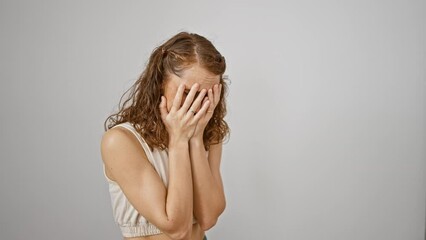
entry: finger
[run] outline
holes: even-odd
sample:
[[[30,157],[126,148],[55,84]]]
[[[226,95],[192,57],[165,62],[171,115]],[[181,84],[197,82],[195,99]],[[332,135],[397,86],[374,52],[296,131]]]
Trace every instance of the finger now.
[[[199,88],[199,84],[197,83],[195,83],[191,88],[189,93],[186,98],[185,101],[180,109],[181,110],[185,112],[187,112],[189,107],[190,107],[194,97],[197,92],[198,88]]]
[[[195,112],[196,114],[196,109],[198,109],[202,102],[204,97],[205,96],[207,91],[204,89],[203,88],[197,97],[192,104],[188,112],[186,113],[190,115],[190,116],[194,116]]]
[[[203,105],[209,98],[208,97],[204,97],[202,104]]]
[[[211,103],[215,103],[214,98],[213,90],[211,89],[209,89],[208,98],[210,99]],[[210,106],[208,110],[208,114],[209,113],[213,112],[216,104],[210,104]]]
[[[197,97],[192,103],[191,107],[189,108],[195,110],[199,108],[203,101],[205,96],[206,96],[207,92],[207,90],[206,89],[202,89]]]
[[[173,112],[178,110],[181,104],[183,92],[184,92],[184,84],[180,84],[177,90],[173,103],[172,102],[171,113],[173,110]]]
[[[208,109],[210,104],[210,102],[208,99],[202,106],[200,110],[194,115],[193,121],[198,122],[204,115]]]
[[[168,113],[167,111],[167,107],[166,100],[164,96],[161,96],[161,101],[159,106],[162,120],[165,120]]]

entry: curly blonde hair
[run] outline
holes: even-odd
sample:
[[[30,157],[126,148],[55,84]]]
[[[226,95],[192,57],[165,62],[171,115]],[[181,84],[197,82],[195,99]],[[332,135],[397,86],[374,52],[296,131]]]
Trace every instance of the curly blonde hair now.
[[[194,33],[180,32],[161,45],[154,49],[149,59],[147,66],[138,79],[123,95],[120,99],[118,112],[109,116],[104,123],[104,127],[105,131],[123,122],[130,122],[141,135],[150,147],[151,149],[156,148],[165,149],[168,145],[169,136],[164,124],[161,119],[159,107],[164,84],[170,74],[181,76],[182,71],[186,69],[196,62],[204,68],[213,74],[220,75],[220,82],[223,86],[219,102],[215,109],[212,117],[206,127],[203,136],[204,146],[207,151],[210,145],[223,142],[229,135],[230,130],[224,118],[226,114],[226,105],[224,96],[227,94],[228,88],[223,75],[226,69],[226,64],[225,59],[217,50],[209,40],[204,37]],[[130,90],[130,94],[124,102],[121,101]]]

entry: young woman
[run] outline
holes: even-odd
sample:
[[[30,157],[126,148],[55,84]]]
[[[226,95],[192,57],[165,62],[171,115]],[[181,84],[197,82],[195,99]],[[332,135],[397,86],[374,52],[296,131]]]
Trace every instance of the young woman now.
[[[225,208],[225,197],[220,170],[222,143],[229,133],[228,125],[224,120],[226,109],[224,97],[227,89],[223,77],[226,67],[225,59],[207,39],[195,33],[180,32],[154,50],[145,69],[133,86],[129,98],[119,108],[118,112],[108,117],[105,122],[105,132],[101,141],[101,151],[105,176],[108,182],[114,218],[125,239],[153,240],[168,239],[182,239],[199,240],[206,239],[205,231],[213,227]]]

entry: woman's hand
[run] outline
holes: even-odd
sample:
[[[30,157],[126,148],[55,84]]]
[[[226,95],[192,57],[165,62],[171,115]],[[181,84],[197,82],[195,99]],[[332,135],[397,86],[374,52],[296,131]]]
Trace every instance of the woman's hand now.
[[[191,89],[182,106],[180,106],[182,101],[182,96],[184,92],[184,86],[185,85],[181,84],[178,89],[170,110],[170,112],[168,112],[166,104],[166,99],[163,95],[161,98],[160,108],[161,116],[163,123],[164,123],[169,134],[169,138],[170,142],[183,141],[188,142],[194,134],[197,124],[202,117],[205,116],[206,110],[207,112],[211,101],[207,100],[202,101],[206,93],[205,89],[201,90],[197,98],[194,101],[193,99],[199,87],[199,84],[194,84]],[[197,112],[195,112],[200,106],[202,103],[201,109]]]
[[[200,117],[200,119],[197,124],[193,135],[192,138],[201,138],[201,141],[202,140],[205,127],[213,115],[214,110],[218,104],[220,99],[222,84],[214,84],[213,89],[209,89],[208,92],[208,98],[205,98],[203,102],[203,107],[205,103],[210,103],[207,112]]]

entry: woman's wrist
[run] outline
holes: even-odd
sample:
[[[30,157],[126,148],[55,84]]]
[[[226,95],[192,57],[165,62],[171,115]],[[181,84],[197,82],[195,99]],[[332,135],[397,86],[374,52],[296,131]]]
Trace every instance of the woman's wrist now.
[[[203,135],[196,135],[192,137],[189,141],[189,143],[193,146],[203,145],[204,144],[203,139]]]
[[[168,146],[169,150],[171,148],[175,148],[175,147],[177,148],[188,147],[188,141],[182,138],[170,138],[169,141]]]

